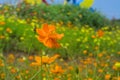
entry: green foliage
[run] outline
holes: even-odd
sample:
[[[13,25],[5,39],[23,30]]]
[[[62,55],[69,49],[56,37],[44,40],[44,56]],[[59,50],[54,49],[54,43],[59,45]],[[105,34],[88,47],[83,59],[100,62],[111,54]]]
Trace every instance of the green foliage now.
[[[15,14],[20,18],[22,18],[28,20],[29,18],[28,24],[31,20],[32,19],[37,19],[38,21],[38,23],[49,23],[63,25],[71,27],[76,27],[74,26],[80,27],[84,25],[88,25],[93,27],[98,28],[105,26],[109,24],[109,20],[103,15],[99,12],[95,10],[94,12],[93,12],[88,9],[84,9],[79,7],[80,6],[66,5],[51,5],[47,6],[43,4],[39,5],[36,5],[34,6],[23,3],[22,4],[14,8],[15,7],[8,9],[9,14],[10,13],[13,14],[17,13]],[[15,11],[12,10],[17,10]]]
[[[110,26],[114,27],[119,26],[120,26],[120,19],[115,19],[113,18],[110,22]]]
[[[41,45],[36,46],[38,45],[34,45],[36,44],[40,44],[38,43],[40,42],[36,41],[35,32],[33,31],[33,27],[32,27],[29,25],[23,24],[16,22],[13,23],[9,22],[5,22],[7,23],[3,26],[5,27],[1,26],[0,27],[2,30],[0,34],[1,35],[6,37],[4,39],[0,39],[0,44],[2,44],[0,47],[2,49],[6,52],[7,50],[7,52],[16,51],[29,52],[27,53],[31,52],[32,53],[34,51],[38,51],[40,48]],[[8,28],[11,32],[7,31]],[[39,47],[39,49],[37,48],[38,47]]]
[[[77,26],[80,27],[82,25],[89,25],[93,27],[100,28],[98,27],[102,27],[108,24],[109,22],[109,20],[104,16],[98,12],[97,11],[93,12],[89,11],[91,10],[80,8],[79,6],[67,5],[52,5],[48,6],[42,5],[38,5],[34,6],[31,7],[30,5],[29,7],[25,6],[19,9],[21,10],[18,12],[18,16],[19,15],[25,18],[35,18],[35,17],[39,19],[43,19],[46,21],[44,22],[53,23],[58,23],[62,22],[65,25],[69,25],[69,24],[73,26]],[[37,14],[34,14],[35,13]]]
[[[47,55],[48,54],[55,53],[60,53],[63,57],[67,57],[68,54],[76,56],[79,55],[83,55],[83,51],[85,50],[89,52],[90,53],[95,53],[96,55],[97,51],[96,52],[95,47],[99,47],[100,52],[101,51],[105,51],[103,50],[110,52],[118,52],[120,44],[116,43],[120,41],[119,38],[119,27],[117,28],[112,28],[110,32],[109,29],[109,27],[103,27],[103,28],[105,35],[101,38],[93,38],[91,37],[97,35],[95,29],[88,26],[83,26],[80,28],[75,27],[73,28],[69,28],[62,26],[64,27],[57,27],[57,32],[60,33],[64,33],[64,37],[60,42],[62,46],[60,49],[49,49],[43,46],[43,44],[39,42],[35,36],[36,36],[36,33],[34,31],[34,27],[33,27],[30,25],[23,23],[21,23],[17,22],[17,20],[13,22],[9,22],[7,19],[5,25],[0,25],[0,30],[1,28],[0,35],[1,36],[5,36],[5,38],[1,39],[0,40],[0,48],[4,50],[3,51],[7,52],[14,51],[20,51],[30,53],[36,53],[42,50],[46,50]],[[6,30],[9,29],[11,30],[11,32]]]

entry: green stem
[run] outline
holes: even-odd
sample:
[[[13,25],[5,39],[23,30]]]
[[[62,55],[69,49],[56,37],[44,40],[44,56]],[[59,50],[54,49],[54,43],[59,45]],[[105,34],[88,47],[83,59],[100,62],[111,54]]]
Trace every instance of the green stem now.
[[[50,80],[50,77],[49,74],[50,76],[49,65],[46,64],[45,66],[47,70],[47,80]]]
[[[97,55],[99,54],[100,50],[100,49],[96,52],[96,55],[94,55],[96,60],[96,63],[100,62],[99,61],[99,59]],[[96,76],[97,72],[96,73],[97,70],[97,66],[95,67],[93,73],[94,71],[93,79],[95,79],[97,75]],[[99,48],[100,48],[101,44],[100,46],[100,39],[97,39],[98,43],[99,44],[97,44]]]
[[[119,77],[120,75],[119,71],[120,72],[119,70],[117,76],[118,76],[118,80],[120,79]]]
[[[6,77],[5,76],[5,80],[8,80],[8,76],[7,65],[5,58],[3,58],[3,61],[5,65],[3,69],[5,73]]]
[[[39,69],[34,75],[33,77],[28,80],[33,80],[37,75],[37,74],[41,73],[39,72],[43,70]]]

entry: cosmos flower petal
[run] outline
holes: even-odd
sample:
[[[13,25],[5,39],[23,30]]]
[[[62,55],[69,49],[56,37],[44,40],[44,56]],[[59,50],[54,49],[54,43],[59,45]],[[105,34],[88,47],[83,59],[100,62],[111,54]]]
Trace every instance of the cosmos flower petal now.
[[[62,38],[64,35],[65,34],[58,34],[56,33],[50,36],[50,37],[55,39],[59,39],[58,40]]]
[[[35,56],[35,61],[39,63],[41,62],[41,57],[37,56]]]
[[[36,29],[36,31],[39,35],[44,37],[45,36],[48,34],[43,30],[41,29]]]
[[[48,33],[49,31],[49,29],[48,24],[44,24],[42,25],[44,32]]]

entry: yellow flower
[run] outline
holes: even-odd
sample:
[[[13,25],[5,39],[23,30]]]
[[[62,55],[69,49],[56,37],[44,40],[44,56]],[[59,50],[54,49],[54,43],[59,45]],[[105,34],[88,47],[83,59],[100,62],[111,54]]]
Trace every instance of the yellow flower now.
[[[85,50],[84,49],[83,54],[87,54],[88,52],[89,51]]]
[[[120,68],[120,62],[116,62],[115,65],[116,68]]]

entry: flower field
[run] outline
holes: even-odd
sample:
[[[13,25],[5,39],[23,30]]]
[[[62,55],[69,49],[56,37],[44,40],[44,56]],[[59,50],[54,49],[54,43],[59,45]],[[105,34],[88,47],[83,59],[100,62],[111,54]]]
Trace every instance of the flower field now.
[[[106,22],[107,25],[103,25],[99,27],[97,26],[99,23],[92,26],[92,24],[83,23],[86,21],[84,20],[80,25],[78,20],[77,22],[71,23],[73,17],[68,19],[61,19],[66,17],[64,17],[56,18],[55,23],[52,19],[52,21],[49,20],[53,18],[44,17],[49,15],[50,14],[45,14],[44,16],[40,16],[40,19],[37,17],[41,14],[37,15],[35,15],[39,13],[38,12],[34,13],[32,17],[30,17],[30,13],[29,12],[24,14],[18,14],[16,13],[20,11],[17,7],[13,13],[11,12],[14,10],[12,7],[8,7],[4,6],[4,7],[0,9],[0,80],[120,80],[120,30],[120,26],[113,26],[109,24]],[[81,20],[88,18],[80,18],[84,15],[82,13],[79,18],[76,18]],[[50,15],[54,17],[56,16]],[[72,15],[74,14],[69,13]],[[21,10],[22,13],[22,8]],[[69,20],[68,22],[66,21]]]

